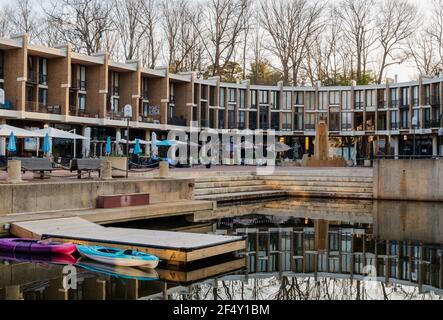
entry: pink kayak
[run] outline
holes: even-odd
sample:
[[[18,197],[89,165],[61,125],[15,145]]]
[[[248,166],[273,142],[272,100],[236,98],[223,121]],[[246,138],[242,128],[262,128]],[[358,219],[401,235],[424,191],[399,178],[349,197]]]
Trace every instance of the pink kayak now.
[[[77,261],[77,259],[71,255],[63,254],[42,254],[24,253],[0,252],[0,260],[18,262],[36,263],[45,264],[70,265],[74,265]]]
[[[11,238],[7,238],[5,239],[0,239],[0,250],[11,252],[24,253],[47,254],[65,254],[70,255],[76,251],[76,245],[71,243],[52,242],[46,241],[41,241],[30,239],[25,239],[21,238],[17,239]]]

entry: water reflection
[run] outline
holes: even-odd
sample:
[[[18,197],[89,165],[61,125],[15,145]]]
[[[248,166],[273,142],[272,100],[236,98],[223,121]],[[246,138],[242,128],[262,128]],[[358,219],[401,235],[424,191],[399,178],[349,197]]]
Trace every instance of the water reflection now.
[[[153,273],[138,269],[127,272],[82,261],[78,263],[78,289],[63,290],[63,265],[30,259],[36,263],[25,263],[23,259],[15,261],[8,256],[0,257],[0,299],[246,299],[443,299],[443,252],[442,223],[443,206],[439,204],[355,201],[318,201],[294,200],[267,203],[250,214],[233,218],[224,218],[211,222],[213,233],[247,235],[247,250],[234,256],[226,256],[182,268],[174,266],[162,266]]]

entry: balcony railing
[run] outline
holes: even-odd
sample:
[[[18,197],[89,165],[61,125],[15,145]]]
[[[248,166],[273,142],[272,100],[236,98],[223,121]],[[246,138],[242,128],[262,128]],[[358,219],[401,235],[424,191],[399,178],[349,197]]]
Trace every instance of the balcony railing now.
[[[417,98],[413,98],[412,100],[413,106],[418,106],[419,104],[419,99]]]
[[[183,118],[173,117],[175,118],[170,118],[168,119],[168,123],[169,125],[182,126],[186,126],[187,124],[187,119]],[[203,124],[203,121],[202,122]]]
[[[122,112],[108,111],[107,114],[107,119],[112,120],[124,120],[125,118],[124,119],[123,114]]]
[[[36,105],[36,101],[26,101],[25,104],[25,110],[28,112],[35,112],[36,110],[35,111]]]
[[[398,108],[399,103],[398,100],[391,100],[390,107],[391,108]]]
[[[146,123],[154,123],[155,121],[153,117],[143,116],[139,116],[139,122]]]
[[[381,109],[385,109],[386,107],[386,102],[382,101],[378,102],[378,108]]]
[[[16,106],[13,105],[11,101],[7,100],[6,99],[4,104],[0,103],[0,109],[7,110],[16,110]]]
[[[399,123],[391,123],[391,125],[390,129],[393,130],[399,130]]]
[[[175,104],[176,100],[175,99],[175,95],[170,95],[169,99],[169,103]]]
[[[305,124],[305,129],[306,131],[310,131],[315,130],[315,124]]]
[[[45,103],[39,103],[38,106],[38,112],[41,113],[57,114],[61,114],[61,107],[58,105],[49,105]]]
[[[424,120],[424,128],[431,128],[431,120]]]
[[[37,72],[29,71],[28,70],[28,74],[27,81],[30,83],[37,84],[38,82],[38,74]]]
[[[440,121],[434,120],[432,121],[431,122],[431,127],[434,128],[440,128]]]
[[[362,110],[364,105],[364,103],[362,102],[355,102],[354,107],[355,105],[355,110]]]
[[[377,130],[383,130],[381,131],[387,130],[386,124],[384,123],[380,123],[380,121],[377,125]]]

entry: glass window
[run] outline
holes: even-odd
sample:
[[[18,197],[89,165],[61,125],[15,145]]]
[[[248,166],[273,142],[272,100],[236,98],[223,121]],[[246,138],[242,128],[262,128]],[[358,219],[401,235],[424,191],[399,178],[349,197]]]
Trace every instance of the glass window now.
[[[79,65],[78,67],[78,71],[77,76],[78,86],[79,90],[84,91],[86,90],[86,66],[83,66]]]
[[[300,92],[299,91],[295,92],[295,105],[304,105],[304,92]]]
[[[223,109],[219,109],[218,120],[218,128],[223,129],[225,127],[224,122],[225,114],[225,110]]]
[[[369,107],[376,107],[377,103],[377,91],[375,90],[367,90],[366,93],[366,106]]]
[[[39,101],[40,105],[47,105],[48,103],[48,89],[40,88],[39,91]]]
[[[197,104],[199,95],[199,86],[200,85],[196,84],[194,86],[194,99],[193,103],[196,104]]]
[[[225,105],[225,88],[220,88],[219,97],[220,107],[224,107]]]
[[[286,110],[292,110],[292,91],[285,91],[283,94],[284,101],[283,104],[283,109]]]
[[[395,108],[398,107],[398,90],[395,88],[391,89],[390,90],[391,107],[391,108]]]
[[[119,74],[116,72],[112,72],[112,94],[115,96],[119,96]]]
[[[229,102],[234,103],[236,102],[236,89],[231,88],[227,89],[229,90]]]
[[[215,91],[216,87],[212,86],[210,86],[210,91],[209,102],[210,106],[215,106]]]
[[[238,129],[243,130],[241,129],[245,129],[245,111],[239,111],[238,116]]]
[[[273,110],[279,110],[280,108],[280,92],[278,91],[271,91],[271,99],[272,103],[271,105]]]
[[[390,112],[391,130],[398,130],[399,128],[398,111],[392,111]]]
[[[409,106],[409,88],[402,88],[402,106]]]
[[[252,111],[250,112],[249,113],[249,129],[253,130],[257,129],[257,113],[256,111]]]
[[[241,89],[239,91],[239,108],[244,109],[245,107],[245,90]]]
[[[145,77],[143,77],[142,82],[142,97],[144,100],[148,100],[150,98],[148,97],[149,91],[149,79]]]
[[[280,129],[280,113],[278,112],[272,112],[271,115],[271,129],[278,130]]]
[[[259,100],[260,104],[267,104],[269,103],[268,92],[269,91],[260,90],[259,93]]]
[[[212,108],[210,108],[209,111],[209,126],[210,128],[214,128],[215,126],[215,120],[214,122],[215,118],[214,119],[215,115],[215,110]]]
[[[257,109],[257,91],[255,90],[251,90],[250,93],[250,99],[251,109]]]
[[[175,87],[174,83],[170,83],[169,89],[169,93],[170,97],[169,98],[169,102],[173,104],[175,103]],[[203,93],[202,94],[203,96]]]
[[[364,101],[364,91],[360,90],[356,91],[355,92],[355,109],[357,110],[361,110],[363,109]]]
[[[352,113],[348,112],[343,112],[341,115],[341,130],[344,131],[350,131],[352,128]]]
[[[342,110],[351,110],[351,91],[343,91],[342,94]]]
[[[86,95],[84,94],[78,94],[78,110],[81,111],[85,111],[86,109]]]
[[[327,110],[328,108],[329,103],[328,92],[320,92],[319,95],[319,110]]]
[[[307,131],[311,131],[315,130],[315,114],[313,113],[307,113],[305,117],[305,130]]]
[[[0,50],[0,79],[3,79],[4,77],[4,51],[2,50]]]
[[[340,92],[338,91],[331,91],[329,94],[329,104],[332,105],[339,105],[340,103]]]
[[[287,112],[283,112],[285,113],[282,113],[282,130],[287,131],[291,131],[292,129],[292,113]]]
[[[308,92],[306,95],[306,109],[309,110],[314,110],[315,104],[315,93],[312,92]]]
[[[39,83],[43,85],[47,85],[48,81],[48,59],[44,58],[39,58]]]
[[[418,106],[419,104],[419,88],[418,86],[414,86],[412,91],[412,96],[413,94],[412,98],[413,106]]]
[[[207,85],[202,85],[201,88],[201,99],[206,100],[207,100]]]
[[[304,112],[303,108],[296,108],[295,111],[294,120],[294,124],[295,130],[302,131],[303,129],[303,120]]]

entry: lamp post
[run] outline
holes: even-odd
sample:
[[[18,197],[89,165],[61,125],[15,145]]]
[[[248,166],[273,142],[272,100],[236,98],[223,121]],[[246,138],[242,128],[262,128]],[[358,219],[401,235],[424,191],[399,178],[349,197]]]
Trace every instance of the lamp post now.
[[[129,154],[129,134],[130,124],[130,120],[132,117],[132,106],[128,104],[129,105],[125,105],[124,110],[124,116],[127,120],[126,142],[126,155],[127,159],[126,172],[126,178],[130,177],[129,176],[129,163],[130,159]]]

